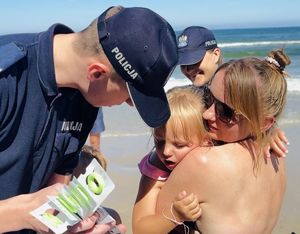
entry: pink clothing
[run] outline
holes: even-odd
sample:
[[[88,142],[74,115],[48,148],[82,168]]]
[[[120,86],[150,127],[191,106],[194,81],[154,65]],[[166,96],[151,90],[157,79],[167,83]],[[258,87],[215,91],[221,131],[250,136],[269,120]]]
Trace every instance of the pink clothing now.
[[[171,172],[165,171],[156,167],[150,163],[150,158],[151,152],[144,157],[138,165],[140,171],[142,175],[146,176],[154,180],[162,181],[166,181],[167,180],[170,173]]]

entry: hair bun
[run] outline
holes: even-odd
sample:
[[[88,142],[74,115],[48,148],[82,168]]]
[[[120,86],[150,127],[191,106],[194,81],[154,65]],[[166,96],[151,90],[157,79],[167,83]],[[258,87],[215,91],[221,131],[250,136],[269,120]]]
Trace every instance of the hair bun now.
[[[283,50],[284,49],[277,49],[279,50],[274,50],[269,53],[265,58],[265,60],[269,63],[274,65],[282,72],[284,71],[285,67],[291,63],[291,61],[289,57],[287,56]]]

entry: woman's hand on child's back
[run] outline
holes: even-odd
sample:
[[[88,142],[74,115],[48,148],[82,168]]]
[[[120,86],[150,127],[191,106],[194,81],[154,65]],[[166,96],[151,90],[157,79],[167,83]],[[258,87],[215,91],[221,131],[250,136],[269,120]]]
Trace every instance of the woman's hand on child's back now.
[[[285,135],[285,134],[281,129],[277,128],[278,129],[275,129],[270,138],[268,143],[267,144],[264,149],[264,155],[267,157],[271,157],[271,152],[274,152],[276,156],[281,157],[285,157],[288,152],[287,145],[290,143]]]

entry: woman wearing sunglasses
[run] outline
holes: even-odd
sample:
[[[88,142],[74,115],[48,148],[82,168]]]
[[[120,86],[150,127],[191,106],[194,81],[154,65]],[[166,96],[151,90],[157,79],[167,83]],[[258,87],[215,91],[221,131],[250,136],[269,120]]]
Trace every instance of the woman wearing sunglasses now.
[[[195,86],[202,87],[209,83],[213,75],[221,64],[223,63],[222,53],[221,49],[217,46],[217,41],[212,31],[204,27],[198,26],[190,26],[183,30],[178,37],[177,44],[178,42],[178,53],[179,57],[178,64],[180,67],[182,72]],[[276,152],[279,157],[285,156],[288,151],[285,144],[288,144],[288,140],[283,131],[277,128],[269,142],[264,149],[265,154],[269,156],[271,149]]]
[[[157,205],[157,213],[168,215],[174,219],[171,202],[178,193],[183,190],[197,195],[203,213],[196,223],[201,233],[210,233],[215,234],[222,233],[255,233],[262,234],[271,233],[276,223],[280,210],[286,185],[285,168],[284,158],[279,158],[272,154],[270,158],[264,156],[263,149],[276,126],[276,122],[284,107],[286,100],[286,84],[284,68],[291,62],[282,50],[277,50],[269,53],[265,60],[253,58],[247,58],[229,62],[220,66],[209,84],[205,89],[204,97],[207,109],[203,114],[211,138],[223,144],[212,147],[199,147],[193,150],[173,171],[160,192]],[[176,220],[179,224],[182,220]]]

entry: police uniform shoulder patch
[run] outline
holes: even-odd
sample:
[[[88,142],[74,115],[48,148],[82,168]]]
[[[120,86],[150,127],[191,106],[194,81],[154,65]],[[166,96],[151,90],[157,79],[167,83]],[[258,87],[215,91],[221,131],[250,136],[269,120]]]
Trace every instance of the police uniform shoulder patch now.
[[[5,70],[12,65],[21,59],[26,56],[26,51],[22,46],[18,46],[15,42],[13,42],[0,46],[0,73]]]

